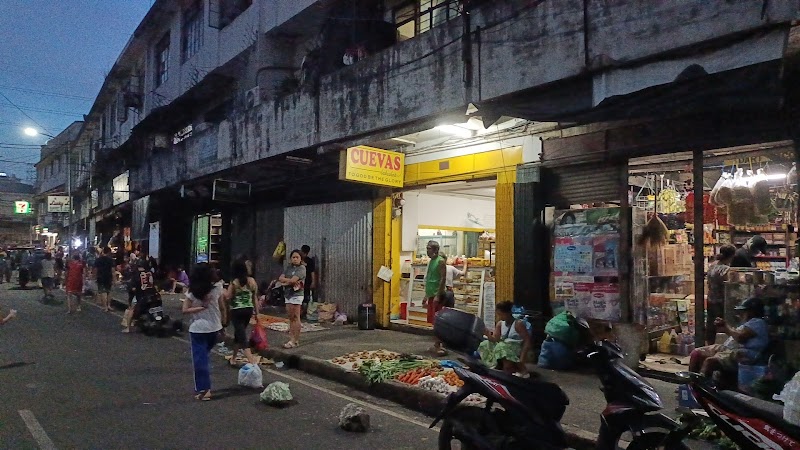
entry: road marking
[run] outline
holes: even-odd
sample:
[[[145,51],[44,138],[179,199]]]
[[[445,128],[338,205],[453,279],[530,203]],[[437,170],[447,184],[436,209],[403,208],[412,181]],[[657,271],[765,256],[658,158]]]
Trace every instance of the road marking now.
[[[34,415],[30,410],[19,410],[18,412],[41,449],[45,450],[56,449],[56,447]]]
[[[376,405],[348,396],[326,388],[315,385],[287,374],[270,369],[265,369],[265,371],[277,376],[287,379],[305,386],[354,403],[367,408],[373,409],[390,416],[428,429],[430,425],[404,415]],[[176,336],[170,336],[174,339],[180,342],[191,345],[189,340]],[[211,351],[220,356],[226,356],[221,353],[214,350]],[[439,428],[438,426],[431,429],[438,432]],[[123,317],[114,311],[112,314]],[[99,309],[98,305],[91,304]]]

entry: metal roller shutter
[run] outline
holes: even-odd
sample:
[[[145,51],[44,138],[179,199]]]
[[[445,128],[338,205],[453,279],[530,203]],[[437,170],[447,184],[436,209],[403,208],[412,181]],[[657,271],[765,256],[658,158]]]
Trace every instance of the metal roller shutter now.
[[[591,163],[547,168],[545,180],[551,204],[560,207],[567,207],[571,205],[599,202],[620,201],[620,183],[622,179],[623,165],[612,165],[608,163]]]
[[[288,253],[307,243],[311,248],[311,254],[316,257],[317,267],[320,285],[317,291],[317,299],[338,304],[338,309],[352,318],[357,317],[357,306],[372,301],[372,259],[373,203],[369,199],[345,202],[301,206],[285,208],[284,223],[284,232],[288,258]]]

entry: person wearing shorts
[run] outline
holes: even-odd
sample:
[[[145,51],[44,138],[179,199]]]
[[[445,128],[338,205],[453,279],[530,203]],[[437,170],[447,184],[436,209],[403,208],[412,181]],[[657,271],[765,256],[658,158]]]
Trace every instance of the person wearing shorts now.
[[[243,349],[247,362],[252,364],[256,363],[255,357],[250,349],[247,328],[255,310],[258,287],[256,282],[253,278],[248,276],[248,270],[244,260],[237,260],[232,267],[233,280],[228,287],[226,298],[230,303],[230,320],[234,327],[234,340],[230,362],[230,366],[238,366],[236,361],[239,349]]]
[[[112,286],[113,272],[115,263],[111,256],[111,250],[108,246],[103,249],[103,255],[96,259],[95,263],[98,299],[101,307],[104,311],[109,312],[111,311],[110,304],[110,294]]]
[[[303,265],[302,254],[299,250],[293,250],[290,254],[290,265],[278,279],[278,283],[284,287],[284,296],[290,323],[289,331],[290,339],[283,347],[287,349],[294,348],[299,345],[299,341],[301,326],[300,317],[304,298],[306,274],[306,266]]]

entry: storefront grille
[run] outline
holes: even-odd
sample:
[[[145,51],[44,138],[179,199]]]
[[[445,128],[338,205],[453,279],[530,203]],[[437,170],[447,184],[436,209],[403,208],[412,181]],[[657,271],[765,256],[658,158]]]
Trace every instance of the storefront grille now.
[[[609,164],[594,163],[556,167],[550,167],[546,172],[546,186],[549,192],[550,205],[567,208],[571,205],[616,201],[620,201],[620,185],[622,178],[622,166]]]
[[[358,305],[372,301],[372,261],[373,203],[367,199],[357,201],[292,207],[285,210],[284,229],[287,248],[287,253],[306,244],[312,248],[311,254],[316,256],[320,288],[317,292],[317,299],[338,304],[338,309],[355,319]]]

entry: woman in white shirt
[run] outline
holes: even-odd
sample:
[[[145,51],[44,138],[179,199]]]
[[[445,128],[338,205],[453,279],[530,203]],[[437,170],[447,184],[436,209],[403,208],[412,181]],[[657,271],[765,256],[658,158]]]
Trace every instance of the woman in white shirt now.
[[[194,373],[195,391],[195,399],[204,401],[211,400],[210,357],[210,352],[216,344],[218,335],[222,327],[225,311],[223,289],[215,285],[212,269],[208,264],[203,263],[196,266],[190,277],[189,291],[184,299],[182,312],[191,316],[189,328]]]

